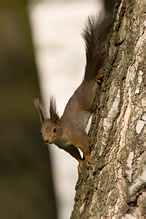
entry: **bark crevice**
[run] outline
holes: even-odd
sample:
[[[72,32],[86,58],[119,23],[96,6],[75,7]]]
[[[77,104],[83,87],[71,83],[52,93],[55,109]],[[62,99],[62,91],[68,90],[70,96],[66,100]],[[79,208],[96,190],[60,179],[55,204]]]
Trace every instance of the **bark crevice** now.
[[[144,98],[145,94],[144,89],[144,39],[144,0],[118,0],[114,9],[114,18],[115,22],[107,43],[107,55],[104,68],[107,70],[104,76],[104,80],[101,87],[97,91],[95,111],[93,115],[90,133],[92,149],[90,161],[90,166],[89,170],[83,169],[79,177],[77,182],[75,203],[71,218],[94,218],[109,217],[118,218],[123,216],[140,217],[144,214],[143,206],[144,192],[144,164],[145,160],[144,151]]]

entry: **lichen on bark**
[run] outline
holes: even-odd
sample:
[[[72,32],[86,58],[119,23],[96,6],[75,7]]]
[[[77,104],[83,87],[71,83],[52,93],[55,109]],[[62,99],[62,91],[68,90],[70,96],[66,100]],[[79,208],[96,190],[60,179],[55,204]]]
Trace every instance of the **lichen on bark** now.
[[[97,91],[97,95],[95,99],[95,112],[93,115],[90,133],[92,150],[90,158],[90,166],[89,170],[83,169],[79,176],[76,188],[76,192],[74,209],[70,218],[100,218],[105,217],[116,218],[129,216],[133,217],[140,217],[144,215],[144,207],[143,203],[144,195],[144,136],[143,138],[145,117],[144,112],[144,60],[145,56],[144,49],[144,40],[145,36],[144,21],[144,0],[120,0],[115,3],[113,18],[114,16],[114,24],[108,39],[107,46],[108,50],[105,62],[105,69],[107,69],[102,86]]]

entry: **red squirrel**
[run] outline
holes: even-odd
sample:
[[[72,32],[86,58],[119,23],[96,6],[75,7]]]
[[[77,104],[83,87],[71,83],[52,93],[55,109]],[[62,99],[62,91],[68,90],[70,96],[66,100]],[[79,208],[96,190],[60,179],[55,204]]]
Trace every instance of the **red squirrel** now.
[[[85,131],[88,121],[92,113],[93,104],[98,84],[103,76],[105,71],[101,70],[105,56],[105,44],[107,36],[111,28],[112,24],[112,19],[111,15],[107,13],[108,14],[102,14],[98,17],[89,17],[86,24],[85,28],[82,34],[84,41],[85,39],[86,57],[86,62],[84,78],[81,84],[74,93],[69,100],[65,108],[63,115],[59,119],[56,109],[56,103],[54,98],[50,98],[50,118],[46,118],[41,104],[38,99],[35,99],[34,103],[38,111],[42,125],[41,133],[45,142],[52,144],[52,143],[56,144],[59,148],[63,149],[76,159],[79,163],[78,168],[79,171],[81,169],[83,160],[85,159],[85,163],[88,168],[89,164],[89,160],[91,151],[90,146],[90,140],[88,135]],[[82,158],[78,149],[78,148],[83,152],[84,158]]]

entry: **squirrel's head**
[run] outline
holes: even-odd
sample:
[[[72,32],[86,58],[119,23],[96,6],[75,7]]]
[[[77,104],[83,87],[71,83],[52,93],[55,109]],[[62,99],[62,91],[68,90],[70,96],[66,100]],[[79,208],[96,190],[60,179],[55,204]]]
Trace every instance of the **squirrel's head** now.
[[[56,104],[54,98],[50,98],[50,118],[48,119],[45,118],[44,113],[42,106],[37,98],[36,100],[35,98],[34,103],[37,109],[40,116],[40,120],[42,124],[42,128],[41,131],[43,138],[46,143],[54,143],[59,140],[61,136],[61,132],[60,121],[59,117],[56,111]]]

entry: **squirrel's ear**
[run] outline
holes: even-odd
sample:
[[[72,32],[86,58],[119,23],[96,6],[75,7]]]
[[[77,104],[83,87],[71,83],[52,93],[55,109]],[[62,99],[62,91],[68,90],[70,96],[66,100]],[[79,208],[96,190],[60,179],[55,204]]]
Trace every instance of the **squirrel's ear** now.
[[[50,118],[56,125],[59,121],[59,117],[56,111],[56,103],[54,98],[52,96],[50,99]]]
[[[34,102],[34,104],[40,116],[40,120],[43,125],[45,119],[44,114],[41,103],[40,104],[39,99],[35,99]]]

